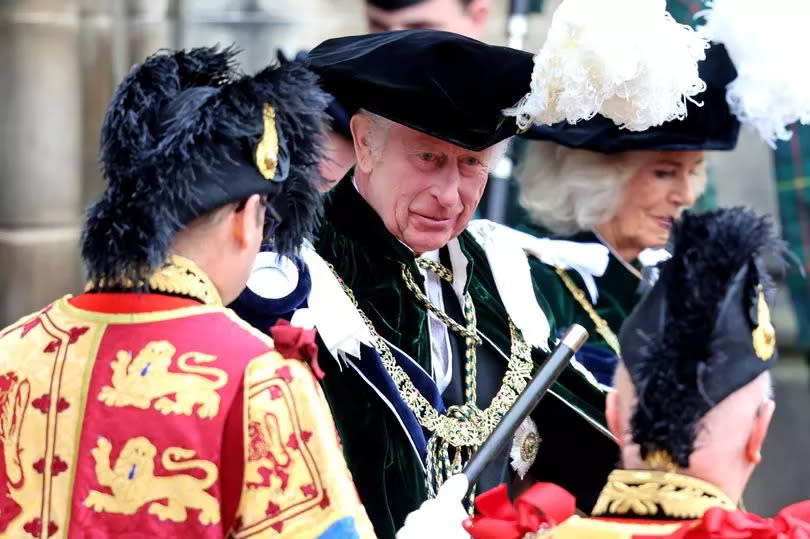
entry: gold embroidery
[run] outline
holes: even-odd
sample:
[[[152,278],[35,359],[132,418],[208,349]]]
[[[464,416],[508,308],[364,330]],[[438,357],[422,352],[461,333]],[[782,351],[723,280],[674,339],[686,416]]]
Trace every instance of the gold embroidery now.
[[[562,268],[555,266],[555,271],[574,298],[586,312],[594,324],[596,331],[602,336],[606,343],[614,352],[618,356],[620,356],[620,346],[619,341],[616,335],[611,329],[606,321],[598,314],[593,306],[588,300],[584,292],[579,288]]]
[[[761,283],[758,287],[757,310],[757,326],[752,332],[753,347],[757,357],[763,361],[768,361],[773,355],[775,348],[775,330],[771,320],[770,311],[765,298]]]
[[[289,467],[291,458],[281,438],[281,427],[278,416],[273,413],[264,412],[262,417],[263,409],[256,407],[249,407],[248,437],[249,441],[247,462],[245,467],[244,478],[245,483],[249,485],[260,485],[265,481],[260,470],[270,470],[280,478],[282,490],[287,485],[280,472]]]
[[[189,474],[175,474],[168,476],[155,476],[154,460],[158,450],[146,437],[137,437],[128,440],[111,469],[110,464],[111,442],[101,436],[92,452],[97,479],[100,484],[111,489],[113,495],[91,490],[83,504],[95,511],[132,515],[149,502],[148,513],[155,515],[161,520],[169,520],[173,522],[184,522],[187,518],[187,509],[199,509],[199,520],[203,525],[216,524],[220,521],[219,504],[216,498],[205,491],[217,482],[218,472],[216,465],[208,461],[194,458],[195,451],[177,447],[169,447],[161,453],[161,464],[168,471],[199,469],[205,474],[201,480]],[[164,500],[167,504],[157,503]]]
[[[645,462],[651,469],[657,470],[664,469],[669,472],[675,473],[678,468],[668,451],[661,449],[648,452]]]
[[[552,539],[633,539],[639,536],[647,538],[656,537],[670,537],[683,526],[682,522],[662,524],[655,524],[648,522],[638,523],[630,521],[617,522],[603,519],[591,519],[573,515],[558,525],[553,527],[542,529],[536,534],[527,534],[521,539],[536,539],[542,537]]]
[[[644,517],[662,514],[668,517],[679,519],[693,519],[702,517],[707,510],[714,507],[720,507],[731,510],[735,509],[733,502],[718,488],[697,478],[669,472],[632,470],[614,470],[609,477],[592,512],[592,516],[625,516],[629,514]]]
[[[328,265],[368,328],[375,337],[373,345],[402,398],[416,417],[420,425],[431,433],[428,443],[428,460],[426,484],[429,497],[435,497],[438,488],[447,477],[460,472],[473,453],[489,436],[526,387],[534,369],[531,353],[533,348],[524,340],[521,332],[509,318],[508,325],[510,330],[511,346],[507,369],[499,389],[486,409],[482,410],[473,405],[453,406],[441,414],[416,388],[408,375],[397,363],[389,346],[375,329],[372,322],[360,308],[352,290],[337,274],[333,266]],[[451,459],[450,447],[456,449]]]
[[[145,287],[143,283],[133,284],[129,279],[123,279],[119,282],[88,282],[84,291],[107,290],[121,288],[126,289],[147,288],[151,291],[161,292],[189,297],[208,305],[217,306],[222,306],[222,300],[216,287],[210,279],[193,261],[178,255],[171,255],[166,263],[153,273]]]
[[[316,537],[339,515],[344,517],[354,502],[351,496],[343,496],[351,482],[335,436],[334,425],[329,417],[328,408],[310,371],[302,362],[285,360],[275,351],[250,361],[245,375],[244,430],[243,436],[246,460],[242,494],[238,511],[238,524],[232,535],[238,538],[274,536],[278,534],[284,537]]]
[[[258,169],[264,178],[273,181],[278,163],[279,140],[275,122],[275,109],[270,105],[266,103],[263,106],[263,116],[264,132],[262,138],[257,146],[255,158]]]
[[[192,416],[194,406],[198,404],[197,415],[201,418],[210,418],[218,415],[220,400],[217,390],[227,385],[228,375],[221,369],[199,365],[215,360],[215,356],[190,351],[179,356],[177,366],[180,372],[168,372],[177,348],[166,340],[149,342],[133,359],[131,352],[120,350],[111,364],[112,372],[112,386],[103,386],[98,398],[110,407],[132,406],[148,410],[155,399],[154,408],[165,415],[172,413]],[[188,364],[193,358],[197,364]],[[168,395],[174,395],[174,400],[170,399]]]
[[[9,372],[0,377],[0,430],[0,443],[3,448],[3,456],[5,467],[5,473],[9,486],[13,488],[20,488],[24,481],[20,441],[23,424],[30,396],[31,386],[27,379],[20,380],[14,372]]]

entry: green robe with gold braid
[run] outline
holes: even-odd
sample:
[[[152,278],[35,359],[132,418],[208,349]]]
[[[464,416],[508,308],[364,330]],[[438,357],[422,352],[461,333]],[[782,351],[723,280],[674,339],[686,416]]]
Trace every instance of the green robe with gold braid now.
[[[381,219],[359,194],[348,176],[328,195],[315,249],[320,257],[332,266],[343,287],[356,299],[356,304],[387,345],[420,393],[439,409],[464,404],[465,383],[469,382],[469,364],[465,365],[465,340],[448,330],[451,352],[452,378],[442,393],[431,378],[431,339],[427,308],[404,283],[403,264],[422,291],[425,285],[413,252],[388,232]],[[326,374],[322,384],[337,424],[346,459],[361,498],[380,537],[393,537],[407,515],[428,497],[425,468],[431,431],[422,427],[393,382],[391,372],[380,360],[380,355],[372,347],[362,346],[360,357],[335,359],[326,346],[321,346],[320,364]],[[603,428],[604,395],[594,381],[570,366],[533,414],[539,448],[526,464],[533,479],[557,482],[576,494],[582,509],[589,510],[617,457],[617,447]],[[499,288],[483,247],[466,231],[439,252],[440,262],[457,274],[466,276],[462,284],[474,307],[481,344],[476,346],[476,406],[483,411],[498,393],[510,359],[510,317],[498,292]],[[484,472],[479,491],[513,479],[508,450]],[[452,287],[444,284],[442,309],[463,326],[465,321]],[[545,360],[547,353],[535,347],[527,358],[530,370]],[[541,289],[534,288],[537,304],[547,313],[551,312]]]
[[[593,284],[589,287],[579,272],[555,267],[545,263],[534,257],[529,257],[533,280],[543,292],[551,312],[561,330],[572,324],[580,324],[588,331],[590,336],[585,346],[577,355],[578,360],[593,373],[600,383],[611,385],[618,352],[617,336],[622,324],[638,302],[643,291],[642,265],[638,259],[629,264],[620,260],[614,252],[608,251],[607,263],[602,274],[589,276]],[[581,232],[574,235],[557,239],[582,244],[602,244],[594,232]],[[548,234],[544,228],[531,224],[524,224],[518,229],[542,238]]]

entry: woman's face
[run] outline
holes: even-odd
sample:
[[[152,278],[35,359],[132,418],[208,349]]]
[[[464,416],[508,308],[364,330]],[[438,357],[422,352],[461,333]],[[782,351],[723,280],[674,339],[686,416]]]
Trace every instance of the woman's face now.
[[[673,221],[679,214],[682,209],[690,207],[694,204],[697,195],[703,188],[706,178],[702,151],[658,151],[645,153],[647,157],[625,185],[622,194],[622,200],[615,215],[606,225],[617,247],[636,249],[640,251],[647,248],[664,246],[668,240]]]

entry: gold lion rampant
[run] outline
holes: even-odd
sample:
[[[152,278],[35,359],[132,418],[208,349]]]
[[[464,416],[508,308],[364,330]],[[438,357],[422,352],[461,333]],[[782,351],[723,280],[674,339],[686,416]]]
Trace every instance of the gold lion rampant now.
[[[185,474],[177,474],[169,476],[155,476],[154,458],[157,454],[157,448],[145,437],[138,437],[128,440],[112,468],[110,466],[111,442],[101,436],[91,453],[95,461],[95,473],[100,484],[111,489],[113,495],[91,490],[84,502],[85,506],[95,511],[132,515],[149,502],[148,514],[156,515],[161,521],[186,522],[188,509],[199,509],[199,520],[203,525],[216,524],[220,521],[219,503],[216,498],[206,492],[219,479],[216,465],[209,461],[198,459],[190,460],[197,454],[192,450],[176,447],[168,447],[161,455],[161,463],[166,470],[173,471],[200,468],[204,473],[204,479]],[[157,502],[166,500],[166,505]]]
[[[268,486],[261,472],[262,468],[280,479],[280,487],[283,492],[287,487],[291,457],[281,438],[281,428],[277,417],[270,413],[265,413],[263,418],[257,419],[251,418],[248,427],[248,457],[244,474],[244,480],[249,487]],[[272,479],[268,476],[268,481]]]
[[[117,353],[116,358],[111,364],[112,372],[112,386],[103,386],[98,398],[105,404],[118,407],[130,405],[142,409],[149,409],[153,400],[157,399],[154,405],[155,409],[166,415],[173,413],[192,416],[194,405],[199,404],[197,413],[200,418],[216,417],[219,409],[220,399],[217,390],[227,385],[227,374],[221,369],[198,365],[214,361],[215,356],[194,352],[183,353],[177,360],[177,367],[181,372],[168,372],[176,349],[170,342],[163,340],[150,342],[133,358],[131,352],[122,350]],[[198,364],[188,364],[191,359]],[[174,400],[167,397],[174,394]]]

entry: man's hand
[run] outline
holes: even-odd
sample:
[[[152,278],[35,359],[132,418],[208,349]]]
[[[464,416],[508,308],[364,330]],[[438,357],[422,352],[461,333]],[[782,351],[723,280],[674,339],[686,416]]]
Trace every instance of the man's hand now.
[[[440,488],[436,498],[425,501],[418,510],[411,512],[407,517],[404,525],[396,534],[396,539],[427,539],[431,538],[456,539],[469,539],[469,535],[463,530],[462,523],[469,516],[461,503],[466,494],[469,485],[466,476],[460,474],[450,477]]]

